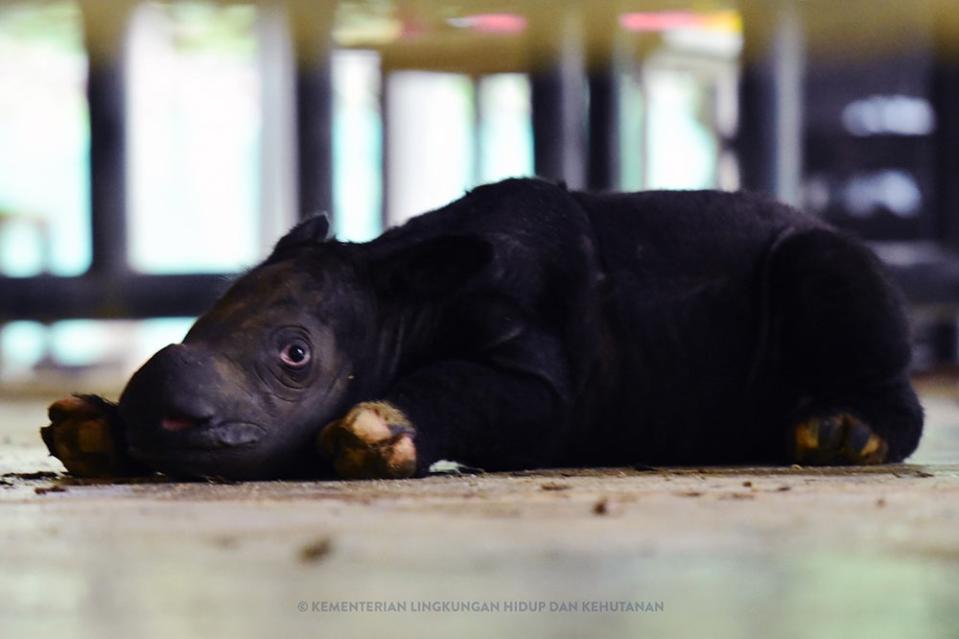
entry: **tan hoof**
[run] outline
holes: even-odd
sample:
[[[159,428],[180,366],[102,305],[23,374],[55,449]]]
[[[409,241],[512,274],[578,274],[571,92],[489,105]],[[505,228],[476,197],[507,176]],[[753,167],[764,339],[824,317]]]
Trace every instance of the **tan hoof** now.
[[[129,464],[124,451],[120,450],[107,413],[104,406],[93,399],[77,396],[70,396],[54,403],[47,409],[51,424],[40,429],[41,436],[50,453],[61,461],[71,474],[81,477],[111,477],[129,474]]]
[[[318,436],[318,446],[321,454],[332,462],[337,475],[346,479],[391,479],[412,477],[416,471],[416,448],[413,440],[415,432],[412,424],[400,410],[386,402],[366,402],[357,405],[344,417],[325,426]]]
[[[847,413],[837,413],[832,415],[810,418],[796,425],[794,432],[794,459],[796,463],[807,465],[868,465],[885,463],[888,453],[888,444],[861,420]]]

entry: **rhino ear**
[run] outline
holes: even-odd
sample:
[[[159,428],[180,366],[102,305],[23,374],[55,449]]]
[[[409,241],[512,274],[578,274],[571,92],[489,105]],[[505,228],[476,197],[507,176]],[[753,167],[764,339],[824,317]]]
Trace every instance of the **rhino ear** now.
[[[278,241],[274,248],[274,254],[292,248],[305,245],[321,243],[331,238],[331,226],[329,217],[326,212],[318,212],[307,218],[297,225]]]
[[[420,298],[448,294],[465,285],[492,261],[493,249],[490,243],[481,237],[460,235],[446,235],[424,241],[402,249],[377,261],[374,268],[376,281],[388,294],[399,295],[407,294]]]

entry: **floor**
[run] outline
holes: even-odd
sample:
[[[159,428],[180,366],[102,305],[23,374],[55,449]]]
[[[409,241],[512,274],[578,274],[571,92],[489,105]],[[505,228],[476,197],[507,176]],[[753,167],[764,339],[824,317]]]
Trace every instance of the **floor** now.
[[[500,635],[567,637],[955,637],[959,622],[959,384],[943,380],[922,385],[929,423],[923,445],[908,464],[866,469],[791,468],[623,469],[459,476],[388,482],[96,483],[64,479],[57,461],[46,456],[36,432],[50,397],[0,396],[0,626],[5,637],[177,637],[181,636],[492,637]]]

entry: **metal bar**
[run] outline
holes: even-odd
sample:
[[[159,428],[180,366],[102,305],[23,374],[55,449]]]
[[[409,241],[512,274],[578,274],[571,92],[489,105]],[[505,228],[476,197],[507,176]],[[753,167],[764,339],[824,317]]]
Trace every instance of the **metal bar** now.
[[[591,71],[589,75],[589,120],[588,175],[587,185],[589,189],[599,191],[619,189],[620,162],[619,141],[620,110],[619,105],[619,83],[617,71],[611,60],[609,66]]]
[[[76,277],[41,276],[26,278],[0,278],[0,323],[17,320],[53,321],[63,319],[135,319],[155,317],[184,317],[202,314],[226,291],[236,274],[177,274],[173,275],[131,275],[118,279],[88,275]],[[900,263],[904,248],[900,247],[892,251],[896,258],[886,264],[893,278],[902,288],[909,302],[916,305],[938,305],[959,304],[959,261],[932,246],[919,245],[907,251],[916,257]],[[879,253],[883,254],[882,245],[875,245]]]
[[[296,74],[296,87],[299,215],[303,218],[319,211],[332,212],[332,138],[331,103],[332,91],[328,60],[307,66],[299,65]]]
[[[592,8],[584,16],[584,25],[588,91],[588,148],[587,185],[590,190],[599,191],[622,189],[621,178],[620,139],[621,135],[621,102],[624,42],[619,25],[619,12],[612,7],[604,4]]]
[[[765,192],[793,205],[799,205],[802,173],[802,116],[804,55],[802,25],[798,12],[792,3],[776,3],[772,5],[757,4],[744,11],[744,39],[743,62],[740,84],[740,114],[736,145],[741,170],[742,186],[747,189]]]
[[[932,223],[927,234],[952,254],[952,273],[941,268],[931,275],[940,279],[948,277],[959,278],[959,260],[954,253],[959,247],[959,182],[955,179],[959,172],[959,61],[959,46],[955,37],[959,30],[959,22],[951,3],[933,3],[932,58],[930,85],[930,99],[935,117],[935,127],[932,135],[934,148],[934,163],[932,185]],[[957,327],[955,307],[950,312],[942,313],[931,322],[929,344],[930,359],[936,364],[956,365],[957,359]],[[949,299],[938,290],[940,304],[948,303]],[[928,278],[919,283],[929,287]]]
[[[380,210],[382,230],[388,229],[392,225],[390,200],[391,196],[390,161],[391,145],[389,144],[392,121],[390,114],[393,93],[390,70],[381,65],[380,72],[379,110],[380,114],[380,163],[381,195]]]
[[[0,323],[15,320],[33,320],[48,321],[79,318],[100,319],[193,316],[203,313],[229,286],[232,275],[212,274],[130,275],[118,278],[112,276],[91,274],[77,277],[40,276],[27,278],[0,278]]]
[[[287,15],[284,5],[277,3],[262,3],[257,5],[257,18],[256,23],[258,70],[261,86],[259,99],[262,115],[260,136],[259,173],[261,185],[259,196],[259,231],[258,244],[261,254],[268,254],[277,238],[294,225],[298,218],[297,181],[295,161],[296,149],[294,92],[294,57]]]
[[[936,121],[934,136],[935,156],[934,192],[936,221],[934,233],[936,239],[953,248],[959,248],[959,151],[959,71],[959,45],[955,43],[954,35],[959,29],[959,19],[951,17],[952,11],[943,11],[941,6],[936,21],[931,86],[931,99]]]
[[[319,211],[326,211],[332,215],[333,202],[332,149],[332,110],[331,37],[332,21],[336,2],[290,2],[290,15],[296,61],[295,84],[298,178],[298,209],[300,217],[304,218]]]
[[[472,139],[471,176],[471,181],[474,185],[482,183],[483,178],[483,164],[486,151],[484,143],[483,128],[485,117],[482,93],[484,84],[489,76],[470,75],[471,88],[470,97],[472,109],[471,135]]]
[[[564,181],[572,188],[583,188],[585,181],[584,151],[586,98],[581,26],[572,4],[531,15],[529,32],[532,63],[530,73],[531,103],[534,149],[534,167],[536,174],[547,179]]]
[[[128,6],[119,5],[109,21],[104,19],[105,7],[99,2],[86,2],[81,5],[85,28],[89,65],[86,91],[89,108],[90,138],[90,194],[92,251],[91,272],[106,275],[120,275],[127,271],[126,155],[125,97],[122,54]]]

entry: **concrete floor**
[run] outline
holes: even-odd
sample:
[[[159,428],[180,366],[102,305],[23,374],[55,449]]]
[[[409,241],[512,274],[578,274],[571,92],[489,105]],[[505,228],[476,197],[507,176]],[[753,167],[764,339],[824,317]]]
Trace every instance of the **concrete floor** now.
[[[955,381],[924,385],[929,434],[909,464],[867,469],[678,469],[658,472],[621,469],[432,478],[394,482],[93,483],[33,472],[57,473],[60,464],[47,456],[36,433],[49,398],[0,398],[0,626],[3,637],[224,636],[450,637],[539,636],[562,637],[959,637],[959,404]]]

